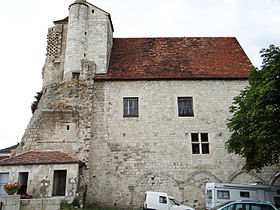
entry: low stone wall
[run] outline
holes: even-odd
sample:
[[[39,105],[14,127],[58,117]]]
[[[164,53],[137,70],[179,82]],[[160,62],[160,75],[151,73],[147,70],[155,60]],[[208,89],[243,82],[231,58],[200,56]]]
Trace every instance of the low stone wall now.
[[[2,207],[1,210],[19,210],[20,208],[20,196],[18,195],[2,195],[4,196],[0,196],[0,206]]]
[[[20,210],[38,210],[36,209],[45,210],[59,210],[60,208],[60,204],[61,200],[58,198],[45,198],[41,199],[42,198],[38,199],[24,199],[20,200]]]
[[[60,209],[60,205],[61,199],[59,198],[48,198],[28,199],[20,199],[20,195],[2,195],[4,196],[0,196],[0,210],[39,210],[37,209],[44,210],[58,210]]]

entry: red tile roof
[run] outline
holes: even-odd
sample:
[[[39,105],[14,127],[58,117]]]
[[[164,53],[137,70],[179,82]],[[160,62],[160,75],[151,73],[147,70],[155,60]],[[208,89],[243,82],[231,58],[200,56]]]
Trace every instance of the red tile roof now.
[[[49,151],[37,152],[32,151],[24,153],[12,157],[1,160],[0,161],[0,166],[13,165],[35,165],[54,164],[73,164],[80,163],[80,161],[76,158],[71,156],[71,155],[58,151]]]
[[[154,79],[247,79],[248,74],[252,64],[238,42],[236,38],[232,37],[194,37],[190,38],[114,38],[109,67],[106,75],[100,75],[96,76],[97,80],[104,79],[109,80]]]

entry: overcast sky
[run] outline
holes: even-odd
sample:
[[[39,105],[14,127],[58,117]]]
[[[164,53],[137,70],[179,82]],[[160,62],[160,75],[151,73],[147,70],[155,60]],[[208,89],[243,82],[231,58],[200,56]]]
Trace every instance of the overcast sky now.
[[[260,67],[261,62],[259,50],[267,47],[271,44],[280,45],[280,0],[91,0],[90,3],[110,13],[115,31],[113,37],[222,37],[236,37],[254,66]],[[2,0],[0,16],[1,23],[0,44],[1,73],[2,77],[0,84],[1,95],[0,114],[0,149],[13,145],[20,141],[32,115],[30,108],[36,94],[42,87],[42,68],[45,61],[47,32],[48,28],[53,26],[52,21],[62,19],[68,16],[68,6],[75,0]]]

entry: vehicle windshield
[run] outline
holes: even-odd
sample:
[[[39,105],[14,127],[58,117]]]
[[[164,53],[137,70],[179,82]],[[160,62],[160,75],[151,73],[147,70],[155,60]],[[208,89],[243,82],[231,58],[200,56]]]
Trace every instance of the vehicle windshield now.
[[[170,203],[173,205],[178,205],[179,207],[180,204],[176,199],[172,198],[169,197]]]

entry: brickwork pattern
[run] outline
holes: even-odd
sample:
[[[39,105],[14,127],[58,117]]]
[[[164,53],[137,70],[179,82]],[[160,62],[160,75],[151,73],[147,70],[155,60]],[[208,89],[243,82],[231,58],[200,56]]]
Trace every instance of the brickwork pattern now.
[[[172,81],[123,81],[95,82],[95,86],[93,106],[93,119],[95,119],[92,142],[90,152],[90,169],[89,190],[86,198],[90,204],[110,205],[115,204],[121,207],[138,209],[142,204],[145,191],[149,190],[166,192],[177,198],[185,204],[199,209],[204,207],[205,183],[210,182],[220,182],[243,183],[262,182],[268,184],[277,173],[277,168],[269,168],[261,174],[241,172],[243,161],[240,157],[227,153],[224,144],[230,135],[226,125],[227,119],[231,116],[228,110],[234,96],[249,83],[245,80],[228,81],[224,80],[200,81],[174,80]],[[194,132],[208,132],[210,145],[210,154],[192,154],[191,147],[191,139],[190,134]],[[178,117],[177,97],[184,96],[193,97],[194,117]],[[123,97],[139,97],[139,117],[123,118]]]

